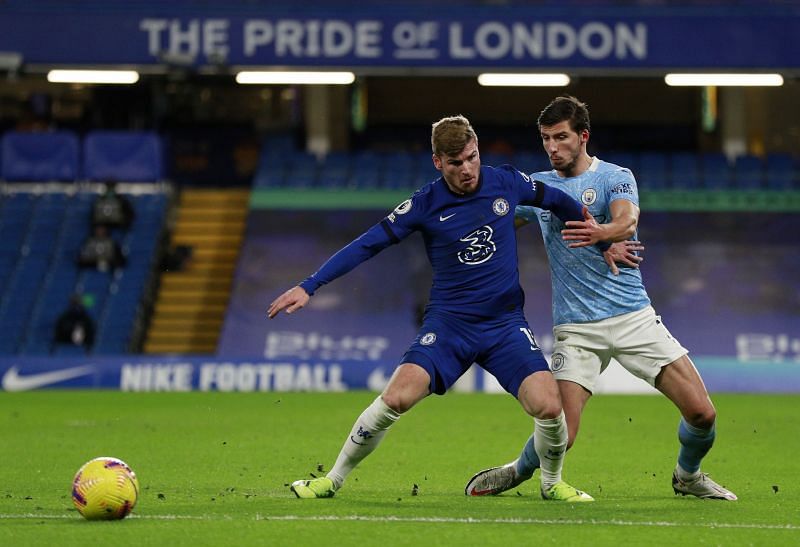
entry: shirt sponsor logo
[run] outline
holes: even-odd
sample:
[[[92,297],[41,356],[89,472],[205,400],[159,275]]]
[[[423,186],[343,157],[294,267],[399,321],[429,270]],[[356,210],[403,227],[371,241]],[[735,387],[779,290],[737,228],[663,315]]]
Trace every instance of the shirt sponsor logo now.
[[[612,190],[612,193],[633,195],[634,193],[633,187],[631,183],[627,182],[617,184]]]

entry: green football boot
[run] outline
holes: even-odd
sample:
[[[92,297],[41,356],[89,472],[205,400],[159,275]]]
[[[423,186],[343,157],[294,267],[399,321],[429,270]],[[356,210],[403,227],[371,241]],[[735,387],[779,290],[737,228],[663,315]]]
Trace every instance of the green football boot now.
[[[543,499],[547,500],[571,502],[593,502],[594,498],[588,494],[573,487],[563,481],[560,481],[552,486],[547,490],[542,490],[541,493]]]
[[[307,480],[298,480],[293,482],[290,487],[291,491],[299,498],[305,499],[318,498],[329,498],[334,496],[335,492],[335,488],[332,480],[326,477],[321,477]]]

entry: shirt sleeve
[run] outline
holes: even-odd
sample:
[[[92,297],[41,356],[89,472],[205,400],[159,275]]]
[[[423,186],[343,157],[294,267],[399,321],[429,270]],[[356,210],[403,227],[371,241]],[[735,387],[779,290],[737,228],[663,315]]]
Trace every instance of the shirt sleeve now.
[[[534,202],[529,204],[550,211],[558,217],[562,222],[566,222],[570,220],[583,220],[583,206],[576,200],[561,190],[550,186],[540,181],[532,180],[536,194]]]
[[[631,171],[625,168],[621,168],[613,172],[609,177],[607,185],[608,199],[608,203],[620,199],[624,199],[630,201],[639,207],[638,187],[634,176]]]

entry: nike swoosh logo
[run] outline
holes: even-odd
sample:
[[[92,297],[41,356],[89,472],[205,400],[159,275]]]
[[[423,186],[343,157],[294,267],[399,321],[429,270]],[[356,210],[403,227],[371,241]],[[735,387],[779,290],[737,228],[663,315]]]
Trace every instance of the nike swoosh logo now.
[[[439,220],[441,222],[445,221],[453,217],[457,213],[453,213],[451,214],[446,216],[440,215]]]
[[[2,386],[3,390],[11,392],[31,390],[55,384],[71,379],[90,374],[94,372],[94,366],[85,365],[66,369],[20,376],[18,367],[14,366],[7,370],[2,379]]]

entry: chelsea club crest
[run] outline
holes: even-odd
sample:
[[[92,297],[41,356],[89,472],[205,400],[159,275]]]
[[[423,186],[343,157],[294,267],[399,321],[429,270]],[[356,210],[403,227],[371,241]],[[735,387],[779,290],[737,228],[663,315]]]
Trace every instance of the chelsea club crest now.
[[[508,213],[510,208],[508,202],[503,198],[499,198],[494,201],[493,206],[493,210],[495,214],[499,216],[503,216]]]

